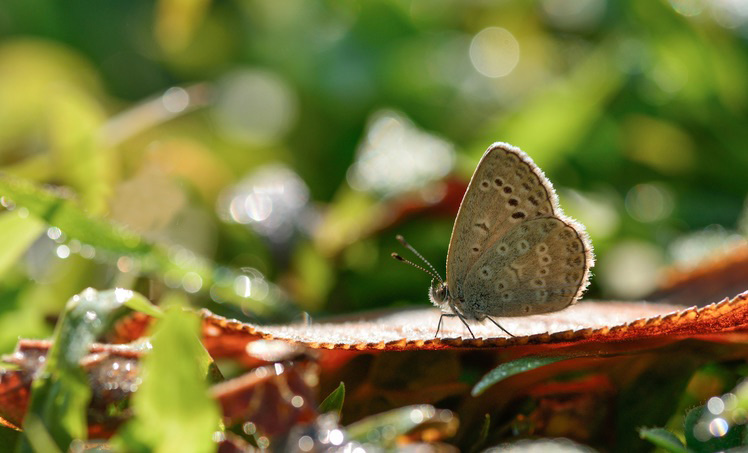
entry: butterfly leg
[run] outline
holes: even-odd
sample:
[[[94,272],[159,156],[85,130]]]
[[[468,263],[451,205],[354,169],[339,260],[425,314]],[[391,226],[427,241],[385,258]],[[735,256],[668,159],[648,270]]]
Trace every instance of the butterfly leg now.
[[[476,338],[469,326],[467,322],[463,316],[458,313],[456,313],[456,314],[468,330],[474,340]]]
[[[494,324],[511,337],[515,337],[514,335],[509,332],[499,324],[493,319],[491,317],[487,316],[485,317],[488,319]]]
[[[442,313],[439,320],[436,333],[434,338],[438,337],[439,332],[441,328],[443,317],[454,317],[458,316],[456,314],[452,314]]]

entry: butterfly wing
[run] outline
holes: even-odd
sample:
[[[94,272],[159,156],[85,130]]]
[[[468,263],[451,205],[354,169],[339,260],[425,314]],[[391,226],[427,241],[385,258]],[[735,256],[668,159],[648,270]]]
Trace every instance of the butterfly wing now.
[[[588,271],[587,250],[579,231],[573,226],[555,217],[533,219],[517,225],[501,238],[476,261],[472,272],[468,273],[463,284],[464,301],[460,307],[465,313],[479,318],[483,315],[504,316],[520,316],[558,311],[573,303],[585,288]]]
[[[450,293],[465,315],[476,317],[485,314],[500,316],[514,316],[558,310],[575,301],[586,286],[593,261],[591,246],[581,226],[563,215],[551,184],[529,157],[519,149],[503,143],[494,143],[484,154],[471,180],[457,215],[447,256],[447,281]],[[552,261],[552,272],[548,269],[549,275],[537,275],[541,266],[536,269],[532,263],[534,250],[542,244],[549,248],[546,254]],[[543,278],[546,286],[536,288],[531,285],[532,278]],[[514,245],[502,255],[498,246],[502,244]],[[515,240],[527,245],[528,250],[518,251]],[[561,263],[573,264],[569,269],[557,268]],[[491,273],[490,277],[485,276],[484,271]]]

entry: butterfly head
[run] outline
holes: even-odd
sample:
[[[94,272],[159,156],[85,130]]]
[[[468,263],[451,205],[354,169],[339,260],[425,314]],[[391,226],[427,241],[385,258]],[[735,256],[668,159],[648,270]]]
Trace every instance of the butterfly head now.
[[[432,303],[438,307],[441,308],[448,303],[449,297],[449,293],[448,288],[446,283],[435,279],[432,279],[430,288],[429,293],[429,297]]]

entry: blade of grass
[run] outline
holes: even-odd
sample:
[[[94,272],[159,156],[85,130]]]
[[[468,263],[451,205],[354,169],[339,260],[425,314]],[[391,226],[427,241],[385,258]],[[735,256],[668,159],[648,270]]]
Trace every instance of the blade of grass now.
[[[319,413],[335,412],[340,415],[344,401],[345,395],[345,386],[343,382],[340,382],[339,386],[325,398],[319,406]]]
[[[511,376],[522,373],[547,365],[563,360],[568,359],[568,357],[524,357],[513,361],[501,364],[486,374],[474,387],[471,392],[472,396],[478,396],[495,384]]]
[[[478,452],[484,444],[488,437],[491,420],[490,414],[486,413],[478,437],[474,443],[470,451],[473,452]]]
[[[34,217],[24,217],[15,212],[7,212],[0,215],[0,276],[4,275],[11,267],[31,245],[42,232],[44,228],[44,224]]]
[[[121,451],[136,452],[164,452],[177,451],[187,453],[198,453],[215,451],[216,446],[212,439],[212,434],[219,429],[220,412],[216,403],[208,394],[210,364],[205,362],[205,357],[209,357],[199,339],[200,322],[198,317],[175,304],[166,310],[166,314],[155,327],[152,342],[153,350],[143,359],[142,368],[143,383],[133,397],[131,404],[136,415],[133,419],[121,428],[111,443]]]
[[[255,313],[285,317],[293,316],[295,310],[272,292],[261,300],[240,295],[234,290],[235,278],[239,272],[217,267],[207,259],[196,256],[188,250],[151,243],[137,234],[105,220],[88,215],[75,201],[58,190],[43,188],[23,179],[6,175],[0,175],[0,193],[17,205],[26,208],[32,216],[60,229],[67,237],[96,248],[98,257],[114,262],[122,256],[127,256],[137,260],[138,267],[142,272],[154,275],[162,279],[171,287],[181,286],[189,292],[203,291],[218,294],[223,301],[238,305]]]
[[[453,417],[450,411],[437,409],[429,405],[413,405],[399,408],[367,417],[346,427],[350,438],[356,441],[373,443],[387,449],[394,448],[397,437],[408,432],[422,423],[428,423],[437,420],[446,424],[448,419]]]
[[[39,378],[33,381],[29,406],[24,427],[26,431],[16,451],[24,453],[35,451],[31,437],[35,430],[43,430],[61,451],[67,451],[73,439],[85,439],[87,435],[86,413],[91,394],[87,377],[78,362],[88,353],[91,344],[111,323],[120,309],[131,299],[137,297],[132,291],[119,289],[99,292],[90,288],[69,300],[52,337],[53,344],[47,356],[44,368]]]
[[[647,440],[658,447],[672,453],[689,453],[689,451],[677,437],[672,433],[662,428],[639,428],[639,434],[641,438]]]

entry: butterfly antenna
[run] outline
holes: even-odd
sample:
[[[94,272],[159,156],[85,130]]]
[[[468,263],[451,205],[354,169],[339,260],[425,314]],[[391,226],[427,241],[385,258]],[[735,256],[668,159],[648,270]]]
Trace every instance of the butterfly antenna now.
[[[430,268],[433,273],[428,274],[435,275],[436,279],[443,283],[443,281],[439,274],[431,263],[424,257],[412,246],[406,241],[402,235],[397,235],[396,238],[403,246],[412,252],[417,256]],[[400,261],[407,262],[401,258]],[[412,262],[411,264],[415,266]]]
[[[434,278],[442,282],[441,278],[436,274],[425,268],[408,260],[404,258],[398,254],[393,252],[391,255],[394,259],[410,265],[428,274]]]

